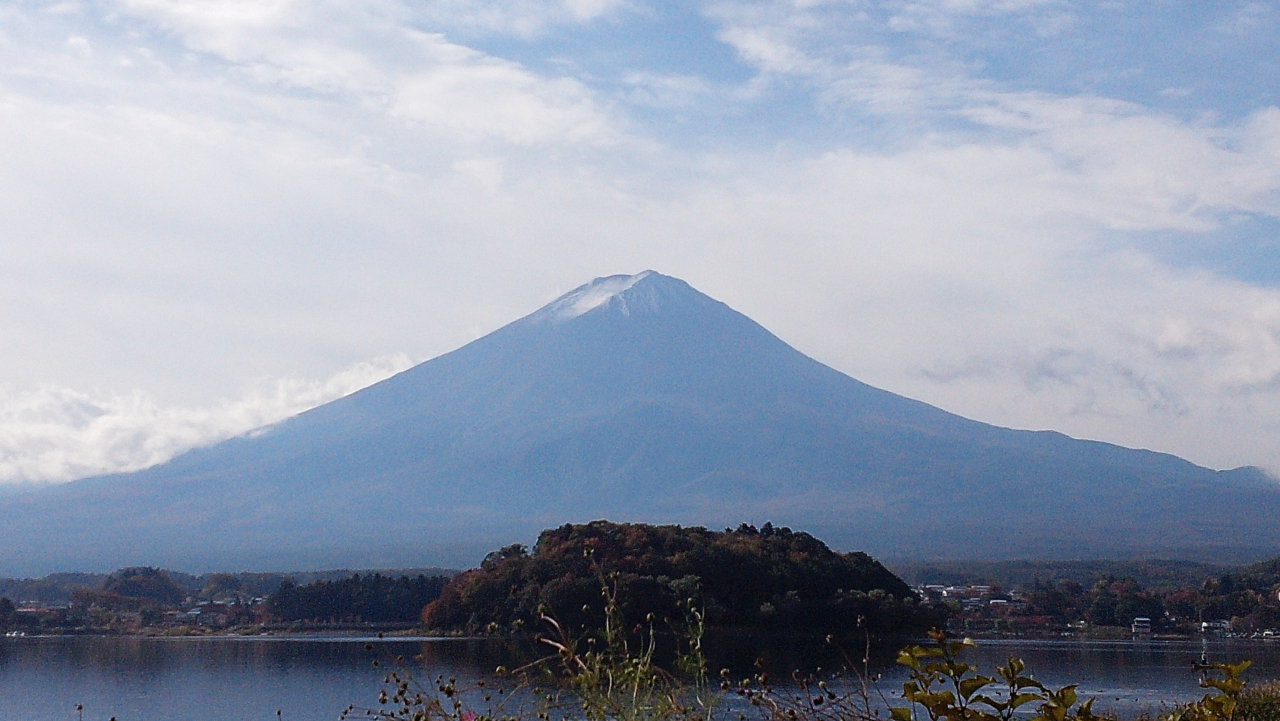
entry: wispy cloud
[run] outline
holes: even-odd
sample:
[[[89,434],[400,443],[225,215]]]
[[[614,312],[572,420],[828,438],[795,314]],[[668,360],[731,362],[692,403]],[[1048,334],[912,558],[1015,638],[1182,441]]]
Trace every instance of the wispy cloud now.
[[[204,408],[163,407],[142,390],[126,395],[93,395],[51,385],[31,391],[0,394],[0,483],[56,482],[94,475],[138,470],[163,462],[189,449],[205,446],[284,419],[311,408],[349,394],[405,369],[411,364],[402,354],[356,364],[322,381],[287,378],[261,384],[243,396]]]
[[[435,0],[417,6],[421,19],[441,25],[474,29],[497,33],[504,33],[526,38],[539,35],[559,26],[595,21],[629,10],[634,5],[628,0],[538,0],[516,3],[488,0],[481,2],[462,0]]]
[[[1227,34],[1240,36],[1255,33],[1275,26],[1276,14],[1274,6],[1266,3],[1258,2],[1247,2],[1241,4],[1218,24],[1216,29],[1220,32]]]
[[[557,21],[585,21],[608,13],[620,4],[606,0],[571,0],[514,6],[449,3],[411,4],[387,0],[342,3],[277,1],[272,3],[194,2],[187,0],[118,0],[123,10],[187,49],[211,55],[230,69],[255,80],[259,94],[291,88],[322,93],[331,102],[350,103],[440,132],[456,143],[492,138],[522,144],[561,141],[609,142],[613,129],[593,97],[572,77],[543,77],[513,63],[446,40],[442,34],[418,29],[431,21],[459,23],[465,6],[511,31]]]

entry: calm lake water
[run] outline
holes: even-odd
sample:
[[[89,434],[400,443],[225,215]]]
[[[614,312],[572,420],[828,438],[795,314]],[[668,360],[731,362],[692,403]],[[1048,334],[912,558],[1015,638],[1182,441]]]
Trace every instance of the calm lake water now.
[[[78,718],[73,706],[83,703],[85,720],[102,721],[113,715],[120,721],[272,721],[278,709],[286,721],[334,720],[348,704],[374,706],[384,672],[371,665],[375,656],[424,656],[419,666],[422,678],[443,674],[470,678],[505,661],[502,649],[492,641],[459,639],[385,640],[358,638],[259,638],[154,639],[105,637],[0,638],[0,719],[7,721],[65,721]],[[985,641],[968,658],[986,671],[1012,654],[1023,658],[1039,680],[1053,686],[1079,682],[1082,694],[1099,698],[1095,705],[1124,713],[1157,708],[1160,702],[1196,699],[1201,694],[1190,666],[1204,653],[1214,662],[1253,659],[1252,679],[1280,679],[1280,644],[1231,640],[1208,642],[1121,642]],[[881,684],[887,692],[899,687],[902,673],[890,665]],[[768,652],[775,667],[795,661],[776,643]],[[367,642],[376,644],[373,654],[364,648]]]

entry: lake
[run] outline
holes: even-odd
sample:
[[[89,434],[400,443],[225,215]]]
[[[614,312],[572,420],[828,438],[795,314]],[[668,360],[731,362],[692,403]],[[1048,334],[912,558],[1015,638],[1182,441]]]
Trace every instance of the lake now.
[[[0,719],[7,721],[65,721],[78,718],[74,706],[83,703],[85,720],[104,721],[112,715],[120,721],[272,721],[279,710],[284,721],[334,720],[348,704],[375,706],[384,671],[371,665],[376,656],[422,656],[417,673],[424,678],[440,674],[472,677],[506,661],[497,642],[474,639],[385,640],[347,637],[153,638],[107,637],[50,637],[46,638],[0,638]],[[1012,654],[1023,658],[1037,679],[1052,686],[1079,682],[1082,695],[1097,697],[1096,706],[1124,713],[1157,708],[1160,701],[1186,701],[1202,695],[1190,666],[1204,652],[1212,662],[1253,659],[1250,676],[1256,680],[1280,678],[1280,644],[1237,640],[1202,642],[983,641],[968,657],[986,672]],[[902,671],[889,665],[881,686],[890,691],[900,687]],[[787,662],[786,657],[770,661],[776,666]],[[375,652],[366,651],[366,643],[375,643]]]

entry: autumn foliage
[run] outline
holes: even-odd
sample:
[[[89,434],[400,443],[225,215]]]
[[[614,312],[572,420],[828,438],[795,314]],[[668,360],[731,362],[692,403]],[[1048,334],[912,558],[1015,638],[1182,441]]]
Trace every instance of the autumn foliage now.
[[[537,626],[540,607],[574,628],[598,628],[602,619],[601,577],[614,586],[628,619],[677,620],[691,598],[712,627],[743,627],[790,632],[854,633],[862,619],[863,627],[875,633],[918,632],[937,620],[903,581],[864,553],[837,553],[809,534],[767,524],[759,529],[745,525],[721,532],[694,527],[621,524],[599,521],[583,525],[567,525],[542,532],[532,552],[517,544],[489,554],[479,568],[456,576],[424,611],[424,622],[431,629],[474,632],[493,626],[505,629]]]

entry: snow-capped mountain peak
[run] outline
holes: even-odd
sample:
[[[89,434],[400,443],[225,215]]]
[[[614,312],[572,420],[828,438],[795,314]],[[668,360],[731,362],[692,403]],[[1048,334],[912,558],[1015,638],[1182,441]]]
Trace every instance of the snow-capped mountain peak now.
[[[597,278],[559,297],[532,315],[529,320],[536,322],[562,322],[579,317],[608,304],[615,302],[619,303],[619,310],[625,315],[630,315],[634,301],[641,298],[631,299],[629,292],[639,283],[647,278],[666,278],[650,269],[634,275],[615,275]]]

